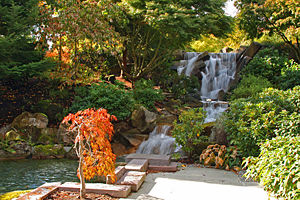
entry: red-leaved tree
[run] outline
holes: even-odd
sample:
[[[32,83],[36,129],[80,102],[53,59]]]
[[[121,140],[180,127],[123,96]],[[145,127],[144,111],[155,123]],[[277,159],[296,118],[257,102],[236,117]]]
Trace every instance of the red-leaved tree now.
[[[80,180],[81,187],[80,192],[80,199],[84,199],[86,191],[85,190],[85,179],[89,180],[97,175],[101,176],[105,176],[110,175],[114,183],[115,180],[114,165],[116,157],[113,153],[111,147],[110,141],[114,132],[113,127],[112,120],[117,120],[116,117],[107,113],[107,110],[101,108],[97,110],[93,109],[87,109],[83,111],[79,111],[75,114],[70,114],[64,118],[62,122],[67,124],[71,123],[68,130],[71,131],[75,131],[77,134],[75,141],[75,147],[78,158],[79,156],[79,161],[78,176]]]

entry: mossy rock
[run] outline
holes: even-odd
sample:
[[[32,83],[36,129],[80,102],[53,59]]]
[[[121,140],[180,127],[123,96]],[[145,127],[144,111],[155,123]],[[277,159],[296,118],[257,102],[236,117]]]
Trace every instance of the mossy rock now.
[[[60,143],[61,140],[60,139],[58,133],[58,129],[56,128],[46,128],[41,130],[41,134],[39,138],[38,139],[38,143],[45,144],[51,144]]]
[[[22,195],[31,191],[32,190],[26,190],[22,191],[15,191],[6,193],[2,195],[0,195],[0,199],[3,200],[11,200],[15,198],[17,198],[21,195]]]
[[[59,144],[50,144],[46,145],[38,145],[34,146],[34,156],[46,157],[49,156],[55,156],[64,155],[66,153],[63,147],[63,145]]]

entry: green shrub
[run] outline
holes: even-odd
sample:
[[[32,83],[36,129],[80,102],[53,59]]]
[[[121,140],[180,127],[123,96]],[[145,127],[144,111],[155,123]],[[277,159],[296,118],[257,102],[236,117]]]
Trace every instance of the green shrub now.
[[[240,98],[245,98],[249,97],[254,96],[263,91],[265,88],[272,87],[272,85],[267,79],[262,77],[256,76],[249,74],[251,75],[244,76],[241,81],[238,85],[236,89],[233,90],[233,93],[230,98],[232,102],[232,100]]]
[[[103,108],[107,109],[109,113],[116,116],[118,120],[123,120],[127,118],[131,113],[134,108],[135,103],[133,98],[131,92],[118,87],[112,84],[100,83],[96,84],[92,84],[89,88],[88,86],[75,88],[75,97],[73,102],[70,108],[65,113],[75,113],[80,110],[84,110],[88,108],[94,108],[96,109]]]
[[[247,168],[246,177],[251,178],[260,182],[264,187],[264,189],[272,193],[275,197],[289,200],[293,200],[300,199],[300,193],[299,191],[300,187],[299,183],[300,179],[300,137],[286,137],[278,136],[261,144],[261,154],[257,157],[251,157],[245,160],[244,163]]]
[[[265,48],[265,49],[259,51],[248,65],[242,70],[242,74],[250,74],[255,76],[259,76],[263,77],[267,79],[273,84],[277,85],[279,80],[277,79],[281,76],[281,72],[283,68],[286,68],[286,63],[288,63],[288,59],[285,55],[281,55],[278,50],[269,48]]]
[[[204,135],[203,134],[204,127],[203,125],[205,117],[205,113],[202,108],[197,108],[193,109],[190,109],[182,112],[182,113],[179,117],[179,122],[175,121],[174,122],[174,128],[172,132],[173,137],[175,137],[175,141],[177,145],[182,147],[182,150],[186,152],[190,158],[198,151],[200,151],[200,152],[208,146],[209,137]]]
[[[284,91],[270,88],[265,90],[258,95],[247,99],[238,99],[231,103],[230,110],[225,115],[224,126],[231,144],[236,145],[241,152],[243,156],[259,156],[259,148],[258,144],[277,135],[296,135],[300,133],[300,118],[299,114],[300,98],[300,85],[292,90]]]
[[[153,110],[155,110],[155,106],[154,105],[156,101],[162,101],[164,98],[160,89],[153,89],[154,85],[155,84],[151,81],[142,79],[135,83],[135,87],[133,91],[133,96],[136,102],[144,106],[148,109]]]
[[[280,88],[286,90],[286,89],[290,89],[298,85],[300,85],[300,64],[297,63],[292,60],[291,60],[286,64],[286,68],[283,68],[281,72],[280,83]]]

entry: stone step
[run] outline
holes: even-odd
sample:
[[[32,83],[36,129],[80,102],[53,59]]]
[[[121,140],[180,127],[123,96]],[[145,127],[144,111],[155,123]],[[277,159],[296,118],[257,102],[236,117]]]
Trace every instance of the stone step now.
[[[133,153],[135,154],[129,154],[125,159],[126,163],[129,163],[131,160],[136,159],[143,159],[148,160],[149,164],[150,165],[161,166],[165,166],[170,164],[171,156],[166,155],[148,154],[139,154]]]
[[[128,171],[136,171],[145,172],[147,170],[148,166],[148,160],[140,159],[131,159],[133,160],[129,161],[127,165],[125,165],[125,169]]]
[[[177,163],[175,162],[171,162],[170,165],[163,166],[151,165],[148,166],[148,170],[151,170],[163,172],[176,172],[177,170]]]
[[[55,192],[61,184],[60,182],[54,182],[50,183],[46,183],[39,187],[26,194],[23,195],[16,199],[19,200],[42,200],[44,199],[53,192]]]
[[[138,191],[138,190],[142,184],[145,180],[146,176],[146,172],[130,171],[129,171],[124,174],[124,176],[119,180],[118,180],[116,184],[123,185],[127,185],[131,186],[131,190],[134,191]]]
[[[101,194],[105,194],[109,195],[113,197],[122,198],[126,198],[129,194],[131,191],[131,186],[125,185],[114,185],[98,183],[86,183],[86,192]],[[80,183],[70,182],[66,182],[58,187],[59,190],[65,191],[69,191],[78,192],[80,189]]]
[[[115,168],[116,181],[118,180],[124,175],[126,171],[125,166],[119,166]],[[111,184],[113,183],[110,175],[109,174],[106,178],[106,184]]]

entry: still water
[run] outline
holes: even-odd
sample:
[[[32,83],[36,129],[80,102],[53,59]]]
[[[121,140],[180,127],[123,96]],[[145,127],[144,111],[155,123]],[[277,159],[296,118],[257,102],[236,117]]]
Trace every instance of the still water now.
[[[48,160],[27,160],[5,161],[0,161],[0,194],[16,190],[23,190],[36,188],[46,182],[57,182],[78,181],[76,174],[77,169],[78,165],[78,161],[74,160],[62,159],[50,159]]]

